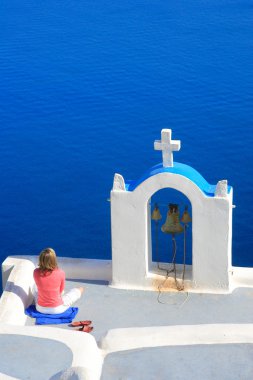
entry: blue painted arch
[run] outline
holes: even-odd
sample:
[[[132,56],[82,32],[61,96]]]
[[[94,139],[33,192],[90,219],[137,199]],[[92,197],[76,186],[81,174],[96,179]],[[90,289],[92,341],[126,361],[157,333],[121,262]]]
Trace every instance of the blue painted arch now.
[[[212,185],[208,183],[200,173],[190,166],[182,163],[174,162],[174,167],[163,167],[162,163],[159,164],[152,167],[146,172],[137,180],[126,181],[126,191],[133,191],[143,182],[150,177],[162,173],[172,173],[184,176],[190,180],[198,186],[198,187],[206,196],[211,197],[215,197],[215,191],[216,185]],[[232,186],[228,186],[228,194],[230,191]]]

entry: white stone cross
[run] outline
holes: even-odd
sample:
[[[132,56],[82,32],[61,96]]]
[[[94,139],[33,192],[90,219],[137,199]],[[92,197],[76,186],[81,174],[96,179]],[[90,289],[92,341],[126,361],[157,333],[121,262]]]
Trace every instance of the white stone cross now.
[[[163,163],[163,167],[173,167],[173,151],[179,151],[181,147],[181,141],[179,140],[171,140],[172,129],[163,129],[161,132],[161,140],[155,140],[154,145],[154,149],[157,150],[162,150]]]

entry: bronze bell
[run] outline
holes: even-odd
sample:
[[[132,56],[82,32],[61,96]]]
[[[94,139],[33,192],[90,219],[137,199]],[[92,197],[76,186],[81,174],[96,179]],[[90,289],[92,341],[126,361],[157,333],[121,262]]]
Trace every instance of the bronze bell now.
[[[177,234],[182,233],[184,229],[182,225],[180,224],[179,213],[179,208],[177,204],[169,204],[169,212],[168,210],[166,221],[161,228],[162,232],[169,234]]]
[[[192,222],[191,217],[188,211],[188,206],[185,206],[185,209],[183,214],[181,220],[182,223],[187,224],[191,222],[191,220]]]
[[[161,216],[159,208],[157,203],[156,203],[153,211],[151,217],[151,219],[157,222],[161,219],[162,219],[162,216]]]

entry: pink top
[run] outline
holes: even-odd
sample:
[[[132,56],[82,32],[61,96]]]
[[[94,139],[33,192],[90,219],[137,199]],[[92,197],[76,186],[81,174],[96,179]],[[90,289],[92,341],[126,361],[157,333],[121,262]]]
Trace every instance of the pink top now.
[[[38,290],[38,299],[37,301],[38,305],[45,307],[54,307],[64,304],[61,297],[61,293],[63,292],[65,284],[65,272],[60,269],[55,269],[51,272],[42,273],[39,268],[34,270],[33,276]]]

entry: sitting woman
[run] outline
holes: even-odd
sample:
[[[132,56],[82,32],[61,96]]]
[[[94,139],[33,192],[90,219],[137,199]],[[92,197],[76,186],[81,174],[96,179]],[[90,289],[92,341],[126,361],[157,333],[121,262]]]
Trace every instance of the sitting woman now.
[[[34,270],[33,276],[37,287],[36,308],[40,313],[49,314],[59,314],[64,312],[80,298],[84,290],[83,287],[75,288],[64,294],[65,280],[65,275],[64,271],[58,268],[55,251],[51,248],[46,248],[39,254],[39,267]]]

